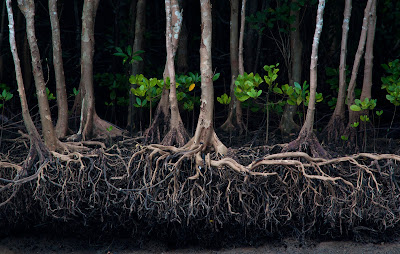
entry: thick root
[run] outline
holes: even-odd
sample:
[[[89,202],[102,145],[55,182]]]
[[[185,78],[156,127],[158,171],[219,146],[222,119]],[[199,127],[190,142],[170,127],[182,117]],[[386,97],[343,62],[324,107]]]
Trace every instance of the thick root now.
[[[345,120],[343,116],[337,115],[333,115],[335,116],[332,116],[329,122],[322,132],[324,139],[330,143],[336,143],[340,142],[341,138],[340,137],[344,134],[345,130]]]
[[[309,133],[300,133],[297,139],[289,143],[283,150],[283,152],[294,151],[303,151],[307,152],[309,149],[314,157],[326,158],[329,158],[330,156],[328,152],[322,147],[318,140],[316,136],[313,132]]]

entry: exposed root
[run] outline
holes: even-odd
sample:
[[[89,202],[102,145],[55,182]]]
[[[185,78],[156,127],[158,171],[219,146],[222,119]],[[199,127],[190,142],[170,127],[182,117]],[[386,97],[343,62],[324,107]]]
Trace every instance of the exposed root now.
[[[117,143],[109,148],[99,147],[86,152],[61,153],[51,152],[52,160],[37,161],[27,175],[15,178],[21,168],[5,163],[0,163],[0,202],[5,202],[0,212],[0,222],[14,224],[20,210],[29,207],[45,222],[52,218],[57,221],[81,220],[87,225],[100,227],[110,233],[115,228],[131,229],[140,224],[140,231],[153,230],[160,232],[172,224],[190,228],[190,232],[214,232],[232,226],[254,227],[269,232],[288,232],[306,234],[348,235],[362,227],[367,227],[378,234],[390,228],[398,228],[400,220],[400,189],[398,185],[400,156],[391,154],[373,154],[363,153],[330,159],[313,157],[303,152],[292,152],[273,154],[263,154],[258,150],[235,150],[236,159],[219,156],[204,149],[204,145],[192,143],[180,148],[155,144],[147,146],[136,145],[122,146]]]
[[[167,134],[166,134],[161,143],[161,144],[169,146],[172,145],[176,144],[180,147],[185,145],[189,139],[189,135],[185,128],[184,127],[182,122],[180,122],[177,127],[171,127]]]
[[[283,150],[283,152],[294,151],[306,151],[310,150],[313,157],[320,158],[329,158],[330,156],[328,152],[322,147],[318,140],[316,136],[313,132],[309,133],[300,133],[297,139],[289,143]]]
[[[321,136],[325,138],[323,139],[331,143],[336,143],[341,140],[341,136],[344,134],[345,130],[345,120],[343,116],[339,115],[333,115],[330,120],[329,122],[324,129]]]
[[[156,110],[154,119],[149,128],[145,130],[144,135],[145,139],[145,143],[149,144],[150,143],[160,143],[161,141],[161,137],[164,136],[168,129],[170,116],[171,113],[169,107],[169,90],[163,88],[163,92],[159,103]]]

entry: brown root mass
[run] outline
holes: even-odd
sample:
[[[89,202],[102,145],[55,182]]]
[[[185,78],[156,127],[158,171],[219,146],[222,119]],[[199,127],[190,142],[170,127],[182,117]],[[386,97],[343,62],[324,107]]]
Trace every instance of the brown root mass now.
[[[45,161],[35,163],[26,175],[16,179],[19,169],[10,159],[10,155],[1,154],[0,173],[0,201],[3,205],[0,210],[0,227],[12,226],[29,218],[38,224],[44,221],[69,222],[100,228],[104,231],[122,228],[135,232],[154,229],[165,230],[172,225],[182,229],[190,229],[196,234],[219,231],[234,225],[238,227],[253,227],[268,233],[307,235],[329,235],[335,237],[351,235],[364,230],[378,234],[398,227],[400,218],[400,196],[398,163],[400,156],[389,154],[360,154],[330,159],[314,158],[302,152],[270,154],[267,147],[231,151],[236,155],[236,159],[225,157],[220,159],[214,154],[201,154],[201,145],[191,150],[159,145],[142,146],[131,140],[116,142],[111,148],[97,148],[90,151],[59,154],[55,152]]]

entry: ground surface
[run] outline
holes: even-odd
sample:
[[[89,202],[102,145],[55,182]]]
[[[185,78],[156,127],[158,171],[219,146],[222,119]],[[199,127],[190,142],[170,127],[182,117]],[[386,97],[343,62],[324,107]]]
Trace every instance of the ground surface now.
[[[44,237],[32,237],[7,237],[0,240],[0,253],[5,254],[23,254],[38,253],[42,254],[53,253],[65,254],[70,253],[78,253],[87,254],[91,253],[120,254],[127,254],[132,253],[136,254],[147,253],[169,253],[173,254],[184,253],[196,253],[200,254],[204,253],[246,253],[250,254],[263,253],[271,254],[280,253],[308,253],[315,254],[324,253],[328,254],[339,253],[380,253],[391,254],[400,253],[400,238],[396,241],[389,243],[371,244],[373,243],[360,243],[348,241],[331,241],[316,243],[306,243],[309,245],[305,247],[299,246],[299,242],[291,239],[287,239],[279,243],[274,243],[266,244],[256,247],[232,247],[215,250],[201,248],[201,246],[188,247],[180,249],[170,249],[162,244],[154,242],[143,243],[141,247],[132,246],[132,241],[128,240],[114,240],[110,242],[106,241],[101,242],[95,241],[87,241],[79,239],[69,238],[65,238],[61,240],[51,239]]]

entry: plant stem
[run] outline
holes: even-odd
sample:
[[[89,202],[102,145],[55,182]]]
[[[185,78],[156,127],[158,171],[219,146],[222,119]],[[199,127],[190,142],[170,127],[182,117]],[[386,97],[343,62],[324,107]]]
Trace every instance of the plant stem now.
[[[389,129],[389,131],[392,127],[393,122],[395,117],[397,106],[395,106],[395,107],[392,119],[391,118],[391,123]],[[386,135],[386,139],[388,134],[388,132]]]

